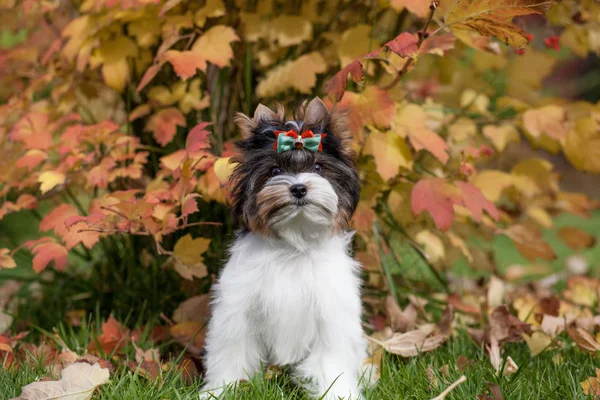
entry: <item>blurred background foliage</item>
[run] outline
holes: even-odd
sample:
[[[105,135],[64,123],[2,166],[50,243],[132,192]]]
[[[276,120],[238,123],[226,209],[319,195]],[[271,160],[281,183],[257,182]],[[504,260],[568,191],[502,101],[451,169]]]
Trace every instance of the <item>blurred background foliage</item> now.
[[[260,102],[272,107],[279,101],[290,111],[312,96],[328,97],[329,106],[349,107],[363,189],[355,220],[357,257],[364,264],[367,325],[376,331],[385,308],[382,301],[390,291],[402,304],[413,291],[427,297],[433,288],[446,294],[463,290],[454,283],[462,276],[499,275],[508,280],[527,279],[561,270],[567,257],[580,249],[590,263],[597,263],[598,206],[600,161],[600,5],[594,0],[566,0],[543,11],[503,15],[503,1],[488,0],[492,12],[480,11],[477,1],[444,2],[433,12],[429,1],[401,0],[360,1],[126,0],[0,0],[0,195],[0,281],[4,282],[0,304],[7,315],[14,316],[13,332],[36,327],[48,329],[77,315],[145,315],[149,321],[172,313],[184,299],[207,293],[221,265],[235,228],[228,213],[226,181],[238,133],[232,119],[236,111],[251,115]],[[506,37],[476,18],[489,15],[506,24]],[[349,72],[356,73],[357,59],[364,77],[345,86]],[[388,47],[373,57],[362,58],[397,38],[401,49]],[[575,243],[560,239],[579,234]],[[560,234],[565,225],[577,230]]]

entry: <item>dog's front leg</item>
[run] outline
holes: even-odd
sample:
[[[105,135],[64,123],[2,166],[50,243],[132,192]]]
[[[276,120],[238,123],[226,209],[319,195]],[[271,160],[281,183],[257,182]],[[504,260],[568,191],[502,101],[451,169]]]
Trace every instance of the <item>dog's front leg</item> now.
[[[251,378],[254,373],[260,369],[261,363],[261,348],[258,339],[251,326],[248,316],[247,304],[232,305],[228,300],[235,296],[218,298],[213,305],[213,316],[209,325],[206,340],[206,353],[204,361],[206,372],[206,384],[202,391],[209,391],[216,395],[220,393],[227,385]]]
[[[327,392],[324,398],[328,400],[349,399],[356,400],[363,399],[359,386],[358,380],[359,376],[358,370],[359,364],[357,360],[361,355],[357,354],[357,346],[345,345],[343,339],[341,342],[327,344],[322,342],[315,345],[307,358],[296,367],[296,374],[299,379],[304,382],[305,386],[312,396],[318,398]]]

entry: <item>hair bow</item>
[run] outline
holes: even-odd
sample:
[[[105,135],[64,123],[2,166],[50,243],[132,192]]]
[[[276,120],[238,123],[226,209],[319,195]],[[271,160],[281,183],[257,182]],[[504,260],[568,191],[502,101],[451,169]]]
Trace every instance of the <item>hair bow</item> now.
[[[310,130],[305,131],[300,135],[294,130],[289,131],[275,131],[276,141],[273,147],[279,153],[294,149],[306,149],[313,152],[322,151],[322,140],[327,134],[315,134]]]

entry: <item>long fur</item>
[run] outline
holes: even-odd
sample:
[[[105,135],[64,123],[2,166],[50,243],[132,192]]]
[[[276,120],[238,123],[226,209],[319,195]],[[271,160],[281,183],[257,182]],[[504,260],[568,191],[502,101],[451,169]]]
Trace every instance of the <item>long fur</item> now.
[[[230,257],[214,287],[211,319],[206,338],[206,388],[215,395],[226,385],[250,377],[263,366],[273,364],[292,366],[296,378],[316,398],[327,392],[326,399],[361,398],[359,383],[362,363],[366,355],[366,344],[361,327],[360,266],[350,255],[351,234],[346,229],[358,201],[358,177],[343,123],[333,117],[319,98],[302,106],[300,116],[304,119],[284,120],[282,108],[275,112],[262,105],[257,108],[254,118],[237,117],[244,138],[238,145],[242,153],[232,178],[233,212],[242,227],[230,251]],[[278,153],[273,149],[274,131],[279,129],[311,130],[315,133],[326,133],[322,152],[313,153],[302,149]],[[290,188],[294,185],[305,185],[307,194],[301,198],[293,196]]]

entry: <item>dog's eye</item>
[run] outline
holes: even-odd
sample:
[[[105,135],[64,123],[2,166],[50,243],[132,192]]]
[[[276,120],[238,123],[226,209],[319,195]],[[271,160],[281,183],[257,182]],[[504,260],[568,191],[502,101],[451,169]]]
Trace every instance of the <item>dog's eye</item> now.
[[[281,174],[284,172],[278,167],[273,167],[270,171],[270,175],[272,176],[276,176]]]
[[[318,174],[322,174],[323,170],[323,168],[321,164],[317,163],[313,165],[313,171]]]

